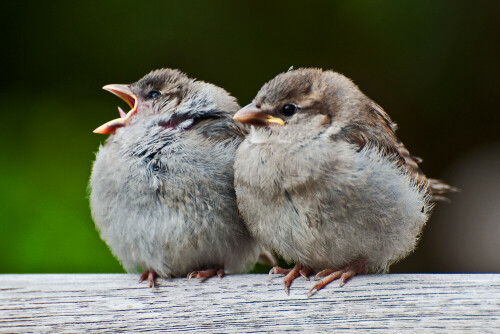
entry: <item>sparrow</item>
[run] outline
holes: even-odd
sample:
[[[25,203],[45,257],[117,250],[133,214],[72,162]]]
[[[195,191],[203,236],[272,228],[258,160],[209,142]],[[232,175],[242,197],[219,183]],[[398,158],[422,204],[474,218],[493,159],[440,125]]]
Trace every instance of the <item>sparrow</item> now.
[[[182,276],[206,278],[216,275],[222,277],[226,272],[243,272],[252,268],[259,256],[272,262],[272,258],[249,233],[242,219],[238,214],[233,183],[233,165],[235,152],[248,129],[232,119],[239,107],[234,97],[221,88],[209,83],[195,80],[175,69],[159,69],[151,72],[136,82],[128,85],[109,84],[103,88],[124,100],[132,109],[127,113],[118,108],[121,117],[100,126],[93,132],[110,135],[97,152],[90,180],[90,203],[92,215],[101,236],[128,272],[144,271],[139,281],[147,280],[149,286],[154,287],[156,277],[177,277]]]
[[[291,282],[300,275],[306,278],[312,273],[317,273],[316,280],[322,277],[309,291],[308,297],[332,281],[340,278],[341,286],[350,278],[358,274],[386,272],[390,265],[408,255],[415,247],[422,229],[430,215],[435,201],[446,200],[444,194],[458,190],[439,180],[426,177],[419,167],[420,159],[412,156],[395,134],[396,126],[385,111],[368,97],[348,78],[338,73],[315,68],[301,68],[280,74],[263,86],[252,102],[237,112],[233,119],[253,126],[235,154],[235,187],[239,209],[252,235],[288,262],[297,264],[292,269],[272,268],[270,274],[284,274],[285,291],[288,295]]]

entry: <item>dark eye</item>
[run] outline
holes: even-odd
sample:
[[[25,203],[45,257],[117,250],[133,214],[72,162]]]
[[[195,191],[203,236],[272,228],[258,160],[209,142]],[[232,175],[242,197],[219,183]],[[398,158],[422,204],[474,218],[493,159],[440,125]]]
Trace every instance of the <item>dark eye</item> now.
[[[295,114],[298,108],[296,105],[292,104],[285,104],[280,112],[286,116],[291,116]]]
[[[151,91],[147,94],[147,97],[153,99],[159,96],[160,95],[162,94],[160,92],[156,90],[153,90]]]

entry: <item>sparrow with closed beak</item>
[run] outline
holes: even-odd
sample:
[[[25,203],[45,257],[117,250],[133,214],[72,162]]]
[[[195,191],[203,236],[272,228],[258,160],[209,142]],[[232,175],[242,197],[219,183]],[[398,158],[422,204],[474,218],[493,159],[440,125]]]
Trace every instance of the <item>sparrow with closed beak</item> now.
[[[221,88],[206,82],[197,81],[176,70],[162,69],[151,72],[138,81],[129,85],[108,85],[103,88],[123,99],[133,108],[127,113],[119,108],[120,117],[97,128],[94,132],[110,135],[97,153],[90,181],[90,201],[93,217],[101,236],[128,272],[144,270],[141,280],[147,280],[150,287],[155,285],[155,277],[176,277],[185,275],[189,277],[206,278],[217,274],[221,277],[226,272],[243,272],[252,268],[260,254],[271,262],[269,255],[249,233],[238,213],[233,183],[233,166],[235,151],[245,135],[246,128],[232,118],[239,107],[234,97]]]
[[[418,166],[419,159],[411,155],[395,134],[395,125],[384,110],[361,92],[353,82],[341,74],[314,68],[301,68],[280,74],[262,87],[252,103],[238,111],[234,119],[254,126],[237,151],[235,161],[235,186],[239,209],[251,233],[266,246],[273,249],[288,262],[297,263],[293,269],[273,268],[270,273],[285,274],[285,290],[288,294],[290,283],[300,275],[307,277],[310,273],[317,272],[316,279],[324,277],[309,290],[308,297],[330,282],[340,278],[341,285],[357,274],[387,271],[391,264],[409,254],[415,247],[421,231],[431,212],[434,201],[446,199],[443,195],[456,189],[438,180],[427,178]]]

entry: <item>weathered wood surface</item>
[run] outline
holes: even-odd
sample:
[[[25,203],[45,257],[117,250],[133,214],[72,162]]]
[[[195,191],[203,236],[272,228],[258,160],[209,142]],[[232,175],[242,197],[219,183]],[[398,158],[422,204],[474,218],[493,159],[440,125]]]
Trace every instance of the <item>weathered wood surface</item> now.
[[[343,287],[331,284],[308,299],[306,293],[313,283],[300,278],[293,283],[289,297],[284,292],[281,278],[270,279],[265,275],[234,275],[205,281],[181,279],[159,280],[159,286],[151,289],[137,282],[138,275],[106,274],[51,275],[0,275],[0,333],[108,332],[112,333],[136,331],[164,332],[209,332],[228,333],[296,331],[301,332],[377,332],[381,333],[424,332],[500,333],[500,274],[404,274],[370,275],[355,277]]]

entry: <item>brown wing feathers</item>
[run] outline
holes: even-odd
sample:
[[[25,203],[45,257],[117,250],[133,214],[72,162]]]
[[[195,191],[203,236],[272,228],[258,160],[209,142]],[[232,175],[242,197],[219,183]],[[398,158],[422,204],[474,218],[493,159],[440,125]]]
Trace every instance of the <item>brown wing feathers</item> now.
[[[343,127],[337,135],[345,138],[345,139],[358,146],[362,149],[366,144],[374,145],[382,149],[385,154],[390,155],[396,158],[399,165],[407,170],[408,174],[412,177],[415,183],[427,188],[432,201],[449,201],[444,195],[448,193],[457,192],[458,189],[436,179],[427,178],[418,165],[423,159],[412,156],[408,150],[400,140],[395,135],[396,126],[391,120],[387,113],[379,106],[372,102],[369,108],[370,119],[369,124],[357,123],[359,124],[352,123]]]

